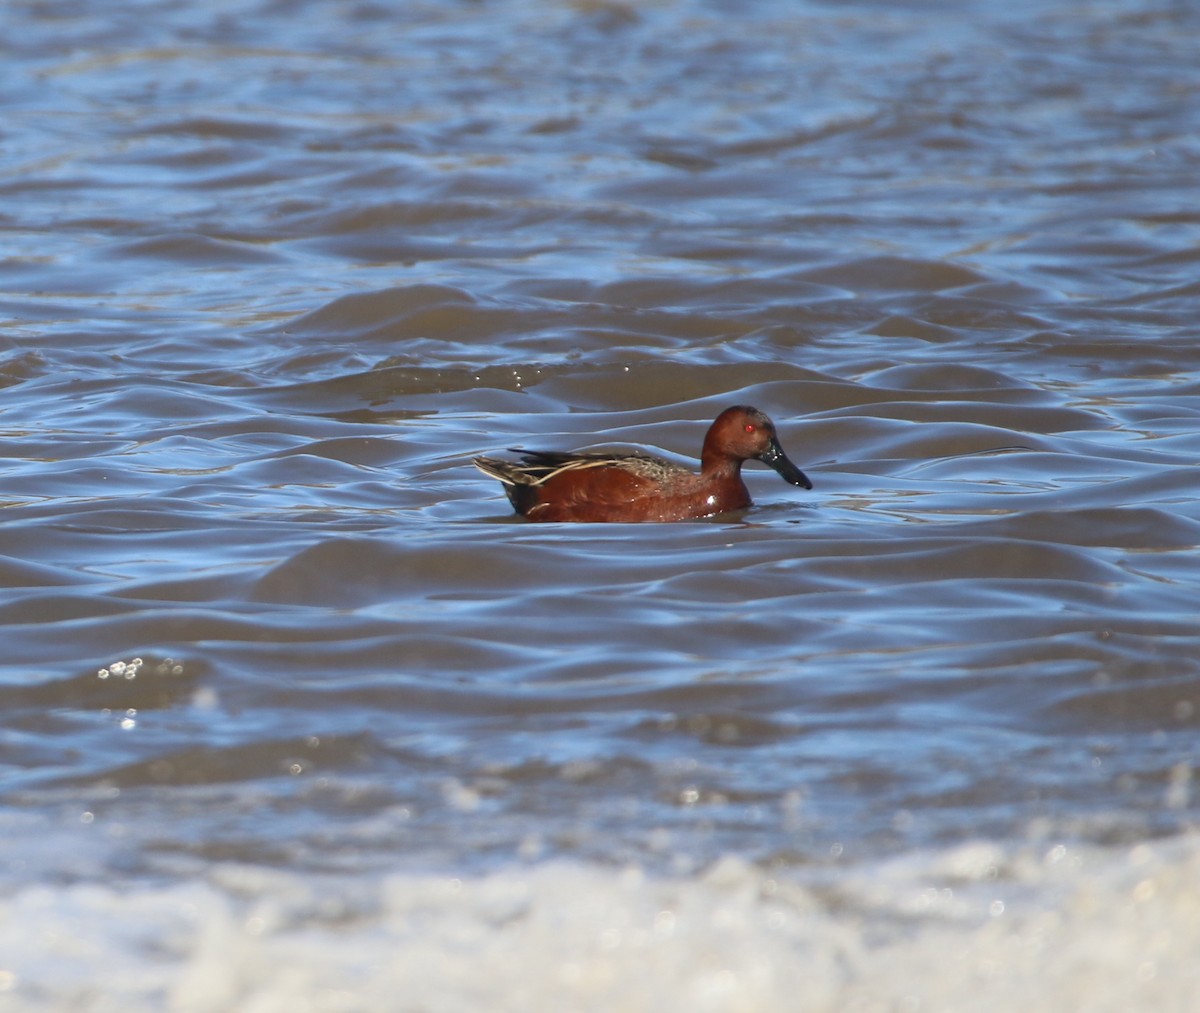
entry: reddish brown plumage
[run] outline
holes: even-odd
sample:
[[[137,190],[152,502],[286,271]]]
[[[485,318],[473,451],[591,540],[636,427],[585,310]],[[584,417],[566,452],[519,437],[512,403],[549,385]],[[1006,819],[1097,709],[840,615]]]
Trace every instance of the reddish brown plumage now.
[[[677,521],[747,508],[753,503],[740,474],[744,460],[761,459],[792,484],[811,489],[811,481],[783,454],[772,421],[758,409],[737,405],[722,412],[709,428],[702,447],[700,473],[651,455],[633,453],[513,451],[523,456],[519,462],[487,457],[473,459],[482,472],[501,481],[515,510],[532,521]]]

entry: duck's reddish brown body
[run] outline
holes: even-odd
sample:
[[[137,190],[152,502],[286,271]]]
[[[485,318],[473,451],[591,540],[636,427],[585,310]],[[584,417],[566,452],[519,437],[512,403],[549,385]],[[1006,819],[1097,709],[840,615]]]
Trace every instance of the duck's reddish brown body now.
[[[533,521],[613,522],[674,521],[698,518],[749,507],[753,503],[740,473],[744,460],[762,460],[792,484],[811,490],[811,481],[785,456],[770,418],[756,408],[736,405],[723,411],[709,428],[702,447],[700,473],[654,456],[638,453],[513,451],[523,456],[519,463],[485,456],[473,459],[478,469],[502,482],[515,511]]]

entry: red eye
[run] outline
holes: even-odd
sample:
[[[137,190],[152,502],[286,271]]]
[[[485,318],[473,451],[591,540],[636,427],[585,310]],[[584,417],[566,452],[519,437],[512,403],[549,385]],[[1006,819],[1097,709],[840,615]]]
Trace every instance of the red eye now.
[[[744,427],[747,433],[753,433],[755,430],[755,426],[750,423],[746,423]]]

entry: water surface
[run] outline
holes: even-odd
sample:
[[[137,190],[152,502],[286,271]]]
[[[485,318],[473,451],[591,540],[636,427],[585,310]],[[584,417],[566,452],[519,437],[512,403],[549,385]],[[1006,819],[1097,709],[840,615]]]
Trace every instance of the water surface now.
[[[0,692],[6,718],[0,766],[0,1003],[22,1010],[765,1009],[918,1009],[1185,1009],[1196,985],[1196,735],[1200,726],[1198,254],[1195,11],[1169,2],[903,4],[770,2],[331,4],[231,0],[198,6],[153,1],[96,7],[65,2],[3,8],[2,130]],[[694,459],[710,419],[734,402],[768,411],[812,493],[748,466],[755,507],[741,515],[673,525],[527,525],[469,460],[475,453],[627,444]]]

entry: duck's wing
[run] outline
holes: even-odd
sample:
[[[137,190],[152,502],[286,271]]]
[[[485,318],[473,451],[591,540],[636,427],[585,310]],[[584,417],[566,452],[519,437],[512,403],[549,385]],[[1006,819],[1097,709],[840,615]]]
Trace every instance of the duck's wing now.
[[[506,484],[541,485],[558,475],[571,471],[615,467],[643,477],[658,480],[665,475],[687,470],[680,466],[652,455],[635,452],[584,451],[580,452],[546,452],[509,448],[511,452],[521,455],[521,461],[517,462],[487,457],[476,457],[473,463],[484,473]]]

